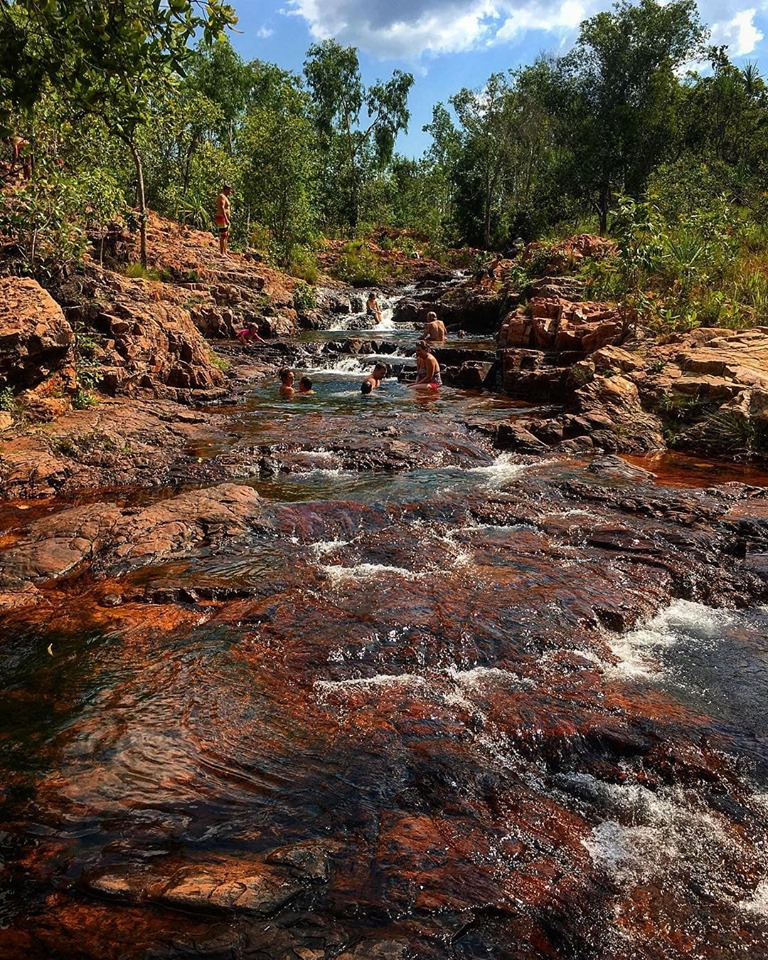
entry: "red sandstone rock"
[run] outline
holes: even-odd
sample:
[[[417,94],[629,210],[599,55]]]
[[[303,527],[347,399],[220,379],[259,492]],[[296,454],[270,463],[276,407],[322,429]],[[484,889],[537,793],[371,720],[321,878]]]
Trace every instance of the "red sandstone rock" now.
[[[65,364],[71,361],[74,335],[59,306],[37,282],[29,278],[5,277],[0,279],[0,385],[8,384],[16,389],[35,386]]]

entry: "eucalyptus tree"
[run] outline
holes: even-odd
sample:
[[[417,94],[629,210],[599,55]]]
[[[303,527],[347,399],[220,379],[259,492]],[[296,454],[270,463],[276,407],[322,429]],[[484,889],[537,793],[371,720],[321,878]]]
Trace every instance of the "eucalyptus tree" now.
[[[388,81],[378,81],[367,88],[363,83],[356,48],[342,46],[332,39],[309,48],[304,67],[306,81],[313,98],[313,117],[316,128],[323,142],[327,161],[325,192],[326,207],[340,226],[355,227],[360,217],[361,188],[367,177],[383,168],[391,160],[397,135],[401,131],[406,131],[410,116],[407,106],[408,96],[413,83],[413,75],[396,70]]]
[[[696,56],[701,56],[707,33],[698,16],[695,0],[674,0],[662,4],[654,0],[620,1],[609,11],[602,12],[582,23],[578,40],[571,52],[553,64],[556,75],[554,108],[560,116],[562,132],[572,151],[574,184],[598,212],[601,233],[606,231],[609,211],[615,191],[639,197],[652,168],[672,152],[677,142],[678,114],[683,90],[678,78],[682,68]]]
[[[223,0],[21,0],[0,0],[0,94],[8,107],[31,108],[43,94],[47,83],[53,86],[74,115],[99,117],[110,135],[120,140],[127,148],[134,162],[139,212],[141,261],[147,265],[146,235],[147,210],[143,165],[136,132],[150,118],[152,102],[181,74],[193,53],[189,43],[199,35],[209,44],[236,20],[232,7]]]
[[[269,245],[283,264],[289,264],[294,247],[313,240],[317,222],[316,192],[318,159],[316,135],[310,115],[308,94],[294,75],[273,65],[254,62],[250,66],[252,81],[251,101],[238,137],[237,146],[240,162],[240,192],[249,219],[267,229]]]

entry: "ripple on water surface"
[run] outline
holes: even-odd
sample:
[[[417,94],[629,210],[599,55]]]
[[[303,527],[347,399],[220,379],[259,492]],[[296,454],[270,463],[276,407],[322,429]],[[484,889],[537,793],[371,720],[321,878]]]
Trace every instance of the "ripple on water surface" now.
[[[768,721],[766,711],[768,700],[768,607],[746,610],[714,609],[698,603],[680,600],[675,602],[645,623],[612,641],[611,648],[618,660],[614,674],[637,681],[658,683],[676,699],[695,710],[712,718],[713,727],[731,739],[739,751],[754,760],[756,773],[763,782],[768,782]]]

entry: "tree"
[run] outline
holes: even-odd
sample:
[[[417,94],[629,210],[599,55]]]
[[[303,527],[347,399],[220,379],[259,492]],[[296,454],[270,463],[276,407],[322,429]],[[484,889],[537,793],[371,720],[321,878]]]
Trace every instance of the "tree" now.
[[[554,105],[571,149],[576,182],[598,212],[601,232],[606,232],[608,215],[614,191],[639,196],[652,169],[676,142],[676,109],[680,99],[680,86],[677,75],[681,67],[700,52],[707,33],[700,23],[694,0],[674,0],[664,5],[653,0],[641,0],[636,4],[621,0],[611,12],[602,12],[583,23],[574,50],[555,64],[559,82]]]
[[[232,7],[220,0],[89,0],[0,0],[0,54],[14,53],[13,61],[4,56],[0,73],[0,90],[10,103],[27,108],[39,99],[47,81],[60,91],[74,114],[100,117],[109,133],[123,142],[128,149],[135,165],[139,212],[141,261],[147,265],[146,232],[147,212],[143,165],[136,132],[149,115],[151,102],[179,75],[192,55],[188,42],[200,32],[208,43],[236,21]]]
[[[539,71],[529,68],[525,71],[492,75],[481,90],[463,89],[449,99],[456,117],[456,125],[446,108],[440,104],[434,110],[432,124],[424,128],[434,136],[430,156],[448,171],[453,184],[453,202],[452,217],[461,237],[467,241],[489,248],[495,243],[508,241],[510,231],[525,232],[540,171],[544,168],[551,143],[551,120],[539,91]]]
[[[397,134],[406,129],[410,115],[407,108],[408,95],[413,82],[413,75],[396,70],[387,82],[378,81],[367,89],[362,82],[357,52],[353,47],[344,48],[333,40],[327,40],[311,47],[304,65],[304,73],[314,101],[314,123],[326,146],[330,176],[326,179],[326,198],[332,201],[339,224],[353,227],[359,222],[361,185],[371,170],[379,170],[391,159]],[[360,123],[364,107],[368,119]]]
[[[252,63],[251,67],[254,83],[253,100],[238,139],[238,147],[242,156],[241,185],[240,193],[254,220],[268,229],[272,247],[282,262],[289,264],[294,245],[307,243],[313,235],[316,221],[315,194],[317,153],[313,125],[309,117],[309,107],[307,93],[300,89],[295,76],[271,65]]]
[[[750,204],[752,196],[763,192],[768,164],[768,87],[753,63],[740,68],[730,62],[724,48],[712,48],[709,57],[712,70],[708,75],[691,74],[685,90],[684,108],[682,112],[684,150],[706,158],[717,166],[724,164],[730,169],[733,196],[742,204]]]

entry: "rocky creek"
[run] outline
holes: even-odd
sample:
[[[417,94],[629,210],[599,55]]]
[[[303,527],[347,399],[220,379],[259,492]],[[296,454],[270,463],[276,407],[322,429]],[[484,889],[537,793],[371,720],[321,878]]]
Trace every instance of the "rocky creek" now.
[[[456,385],[422,393],[392,378],[372,397],[361,398],[358,380],[376,355],[405,370],[412,362],[413,326],[395,324],[389,312],[382,330],[310,330],[292,356],[315,380],[315,395],[280,401],[273,376],[260,376],[258,344],[239,356],[233,388],[216,406],[182,408],[168,400],[105,401],[97,409],[72,412],[3,450],[7,500],[0,505],[0,958],[340,958],[344,960],[596,958],[757,958],[768,955],[768,726],[768,474],[758,469],[657,456],[628,458],[575,449],[504,447],[501,425],[543,422],[562,410]],[[481,336],[446,345],[465,354],[494,351],[494,340]]]

